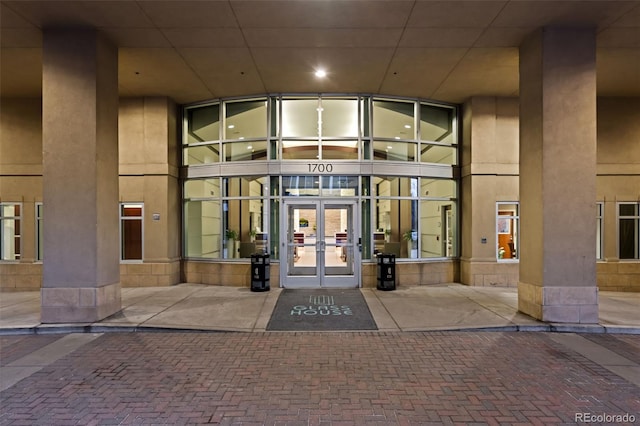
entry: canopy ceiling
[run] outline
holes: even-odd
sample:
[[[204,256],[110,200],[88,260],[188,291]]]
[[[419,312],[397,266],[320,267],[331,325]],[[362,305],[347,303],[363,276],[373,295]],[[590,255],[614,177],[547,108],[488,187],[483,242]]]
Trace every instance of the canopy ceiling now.
[[[338,0],[274,1],[270,0],[190,1],[18,1],[0,0],[0,95],[4,97],[37,97],[41,95],[42,28],[51,27],[94,27],[105,33],[119,48],[119,88],[121,96],[168,96],[182,104],[214,98],[268,93],[319,92],[385,94],[426,98],[458,103],[473,95],[514,96],[518,94],[518,47],[525,36],[541,26],[597,26],[597,86],[599,96],[640,96],[640,1],[522,1]],[[314,77],[314,70],[320,67],[327,69],[328,76],[323,81]]]

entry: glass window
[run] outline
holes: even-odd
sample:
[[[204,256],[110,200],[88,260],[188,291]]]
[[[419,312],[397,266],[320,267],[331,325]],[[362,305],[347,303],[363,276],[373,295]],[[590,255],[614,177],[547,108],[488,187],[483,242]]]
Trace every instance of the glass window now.
[[[35,211],[36,223],[36,261],[43,261],[43,203],[36,203],[35,205],[36,213]]]
[[[282,109],[282,138],[292,138],[319,137],[319,102],[317,98],[311,99],[284,99],[281,101]]]
[[[596,202],[596,216],[597,220],[596,225],[597,225],[596,236],[597,241],[596,242],[596,259],[601,260],[603,259],[603,220],[604,202]]]
[[[408,161],[412,162],[416,160],[417,147],[417,143],[388,141],[374,141],[373,144],[374,156],[374,160],[399,161]]]
[[[221,209],[219,200],[197,200],[193,201],[186,201],[184,209],[184,237],[185,241],[184,246],[185,256],[188,258],[220,258],[220,251],[222,242],[221,235]]]
[[[418,178],[412,178],[392,176],[376,176],[374,178],[373,195],[377,196],[386,197],[390,196],[411,197],[418,198]]]
[[[307,159],[312,159],[317,160],[319,157],[319,144],[317,140],[312,141],[282,141],[282,157],[284,160]]]
[[[358,176],[322,176],[322,196],[337,197],[353,197],[358,195]]]
[[[190,144],[211,141],[215,141],[220,139],[220,108],[218,103],[213,105],[193,107],[186,110],[187,127],[186,143]]]
[[[283,196],[319,196],[319,177],[315,176],[283,176],[282,181],[282,186]]]
[[[11,261],[20,260],[21,256],[21,204],[15,203],[0,203],[0,260],[7,261]]]
[[[225,102],[225,140],[236,140],[256,138],[266,138],[267,130],[267,103],[265,99],[247,101],[229,102]]]
[[[457,151],[454,147],[435,145],[429,145],[422,142],[420,149],[420,162],[451,165],[455,165],[457,162]]]
[[[418,258],[418,178],[374,176],[373,181],[373,193],[375,198],[373,202],[374,227],[373,244],[374,254],[381,252],[392,253],[401,258]]]
[[[454,109],[447,107],[430,105],[426,104],[420,104],[420,139],[424,141],[438,142],[452,144],[456,143],[454,128]]]
[[[357,140],[351,140],[347,141],[343,140],[322,140],[322,159],[327,160],[358,160],[358,144]]]
[[[358,137],[359,133],[358,128],[358,103],[357,99],[329,99],[323,98],[321,101],[321,129],[323,138],[340,137],[353,138]]]
[[[380,100],[373,100],[373,136],[377,138],[384,138],[410,140],[415,139],[415,121],[414,116],[415,104],[412,102],[404,102]]]
[[[267,176],[250,176],[218,179],[193,179],[185,182],[185,232],[185,258],[224,258],[228,259],[239,258],[248,258],[252,253],[268,251],[268,214],[264,199],[268,195]]]
[[[195,179],[187,180],[185,183],[184,197],[189,199],[218,197],[221,195],[220,186],[220,178],[212,178],[210,179]]]
[[[515,202],[511,203],[497,203],[496,232],[496,239],[497,243],[496,250],[496,256],[498,260],[513,260],[518,259],[519,251],[518,247],[519,227],[519,215],[518,211],[519,203]]]
[[[619,259],[639,259],[640,231],[640,215],[639,211],[640,203],[618,203],[619,229]]]
[[[216,163],[220,161],[220,148],[219,143],[214,143],[210,144],[191,146],[184,149],[183,162],[184,165],[192,165]]]
[[[422,258],[447,257],[452,257],[456,256],[457,250],[457,237],[456,233],[457,225],[457,211],[455,202],[451,200],[421,200],[420,205],[420,245]]]
[[[223,145],[225,161],[244,161],[267,160],[267,141],[253,141],[247,142],[239,141],[237,142],[224,143]]]
[[[223,178],[224,191],[223,195],[227,197],[240,197],[244,196],[259,197],[267,195],[265,185],[267,178],[263,176],[252,176],[248,177]]]
[[[143,203],[124,203],[120,205],[120,234],[121,260],[126,261],[142,261],[143,257]]]
[[[452,180],[442,179],[434,179],[422,178],[420,185],[420,193],[421,197],[438,198],[456,198],[456,182]]]

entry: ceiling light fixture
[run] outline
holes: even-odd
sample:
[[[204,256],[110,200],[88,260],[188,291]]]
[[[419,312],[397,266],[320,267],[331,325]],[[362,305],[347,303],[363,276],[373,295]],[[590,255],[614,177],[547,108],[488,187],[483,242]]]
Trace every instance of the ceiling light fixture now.
[[[322,78],[326,77],[326,71],[322,69],[319,69],[315,71],[315,76],[318,78]]]

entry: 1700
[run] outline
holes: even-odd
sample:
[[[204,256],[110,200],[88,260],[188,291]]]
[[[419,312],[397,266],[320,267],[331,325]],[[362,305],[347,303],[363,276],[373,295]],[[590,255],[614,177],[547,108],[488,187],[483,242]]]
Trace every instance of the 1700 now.
[[[331,164],[317,163],[308,163],[309,172],[312,173],[329,173],[333,172],[333,165]]]

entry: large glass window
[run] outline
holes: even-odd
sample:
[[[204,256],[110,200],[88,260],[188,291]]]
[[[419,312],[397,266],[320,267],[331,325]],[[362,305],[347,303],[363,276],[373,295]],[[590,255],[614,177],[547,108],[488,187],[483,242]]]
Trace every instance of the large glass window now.
[[[386,250],[396,253],[401,258],[435,258],[457,256],[457,187],[455,179],[444,179],[427,176],[397,176],[380,163],[372,167],[385,167],[385,176],[362,175],[343,176],[320,170],[317,176],[280,174],[278,170],[302,170],[300,163],[336,167],[337,160],[416,163],[425,163],[452,166],[457,165],[457,112],[455,107],[411,99],[379,98],[363,95],[346,95],[312,96],[295,94],[251,99],[219,101],[185,108],[184,163],[198,178],[186,180],[184,185],[184,252],[186,257],[212,259],[246,257],[255,247],[262,231],[269,251],[274,258],[278,257],[280,205],[283,197],[353,197],[361,201],[363,258],[368,259],[376,252]],[[237,177],[238,167],[230,164],[215,168],[190,167],[219,162],[255,161],[273,161],[272,175],[262,177]]]
[[[420,140],[425,141],[437,142],[449,144],[456,144],[455,133],[455,111],[453,108],[426,104],[420,104]]]
[[[17,203],[0,203],[0,260],[7,261],[11,261],[20,260],[21,256],[21,204]]]
[[[220,107],[218,103],[213,105],[201,106],[186,109],[187,125],[186,144],[193,144],[212,141],[216,141],[220,139]]]
[[[496,232],[496,239],[497,243],[496,250],[496,256],[498,260],[514,260],[518,259],[519,220],[519,213],[518,211],[519,203],[514,202],[510,203],[497,203]]]
[[[281,134],[283,138],[307,138],[311,137],[315,138],[319,137],[319,117],[320,109],[319,102],[317,98],[311,99],[283,99],[281,103],[282,115]]]
[[[385,100],[373,100],[373,137],[378,138],[412,140],[416,139],[415,134],[415,103]]]
[[[619,233],[618,237],[619,243],[619,259],[639,259],[640,231],[640,203],[619,203],[618,206]]]
[[[219,144],[221,127],[220,126],[220,104],[209,105],[190,107],[185,110],[185,136],[183,141],[186,146],[183,150],[183,164],[188,165],[208,164],[220,161],[220,148]]]
[[[374,254],[381,252],[394,254],[400,258],[418,258],[418,178],[383,176],[374,176],[373,181],[373,192],[375,205],[374,218]]]
[[[225,102],[225,116],[224,139],[229,140],[240,140],[247,139],[266,138],[267,134],[267,104],[266,99],[259,99],[257,100]]]
[[[255,252],[267,252],[269,243],[267,226],[268,214],[264,199],[268,196],[267,177],[250,176],[248,177],[237,177],[189,180],[185,182],[185,256],[191,258],[224,258],[228,259],[239,258],[247,258]]]
[[[321,101],[320,113],[321,133],[323,138],[357,138],[359,134],[358,103],[357,99],[341,99],[323,98]]]
[[[120,205],[120,244],[121,250],[120,252],[122,261],[142,261],[143,257],[143,203],[124,203]]]
[[[453,257],[457,255],[457,219],[456,188],[455,181],[442,179],[432,179],[422,178],[420,188],[420,258]]]

